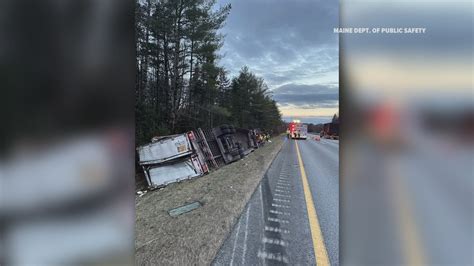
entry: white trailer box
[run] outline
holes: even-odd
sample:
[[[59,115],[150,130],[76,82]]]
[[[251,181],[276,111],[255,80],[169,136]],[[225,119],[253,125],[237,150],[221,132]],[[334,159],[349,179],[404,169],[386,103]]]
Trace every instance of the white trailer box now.
[[[139,157],[139,161],[140,165],[144,165],[157,164],[172,160],[181,157],[189,155],[193,153],[191,143],[188,138],[186,134],[180,134],[178,135],[169,136],[163,137],[158,139],[152,143],[137,148],[138,153]]]
[[[197,154],[180,160],[162,164],[148,167],[144,166],[145,173],[148,183],[150,187],[162,187],[167,185],[171,183],[177,182],[199,176],[203,175],[205,172],[205,170],[199,161]]]

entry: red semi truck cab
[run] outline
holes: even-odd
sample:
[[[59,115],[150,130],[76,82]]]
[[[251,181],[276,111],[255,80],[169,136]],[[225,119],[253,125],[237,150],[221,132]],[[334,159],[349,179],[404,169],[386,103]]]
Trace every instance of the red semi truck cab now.
[[[289,138],[294,139],[307,139],[307,125],[302,123],[298,120],[294,120],[294,121],[289,123],[287,133],[288,131]]]

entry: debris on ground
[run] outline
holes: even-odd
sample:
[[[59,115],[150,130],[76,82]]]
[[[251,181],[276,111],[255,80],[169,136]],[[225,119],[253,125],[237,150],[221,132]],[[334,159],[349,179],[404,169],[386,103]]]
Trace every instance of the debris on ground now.
[[[137,194],[140,198],[141,197],[147,193],[149,191],[145,190],[143,191],[137,191],[136,195]]]
[[[192,202],[194,203],[187,204],[183,206],[178,207],[170,210],[168,212],[170,216],[175,217],[180,215],[194,210],[202,206],[200,203],[201,202]]]

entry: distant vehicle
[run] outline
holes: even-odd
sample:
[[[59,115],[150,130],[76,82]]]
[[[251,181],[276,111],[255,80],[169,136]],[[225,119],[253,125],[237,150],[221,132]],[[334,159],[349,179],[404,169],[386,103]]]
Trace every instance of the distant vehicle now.
[[[307,139],[307,135],[308,129],[307,125],[302,123],[298,120],[294,120],[294,121],[289,123],[288,130],[288,134],[289,138],[294,139]]]
[[[320,134],[320,136],[325,138],[332,139],[339,139],[339,123],[331,122],[332,123],[327,123],[323,125],[323,129]]]

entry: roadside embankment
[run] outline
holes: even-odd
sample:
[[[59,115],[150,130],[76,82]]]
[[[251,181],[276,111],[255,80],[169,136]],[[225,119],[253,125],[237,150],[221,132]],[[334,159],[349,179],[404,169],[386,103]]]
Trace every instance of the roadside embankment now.
[[[268,168],[283,144],[284,137],[279,136],[272,139],[272,143],[266,143],[264,147],[258,149],[241,160],[225,166],[207,175],[179,183],[172,184],[160,190],[149,192],[143,196],[136,199],[136,225],[135,260],[137,265],[173,264],[178,265],[197,265],[210,264],[228,234]],[[169,210],[198,200],[203,205],[196,210],[172,218],[168,213]]]

